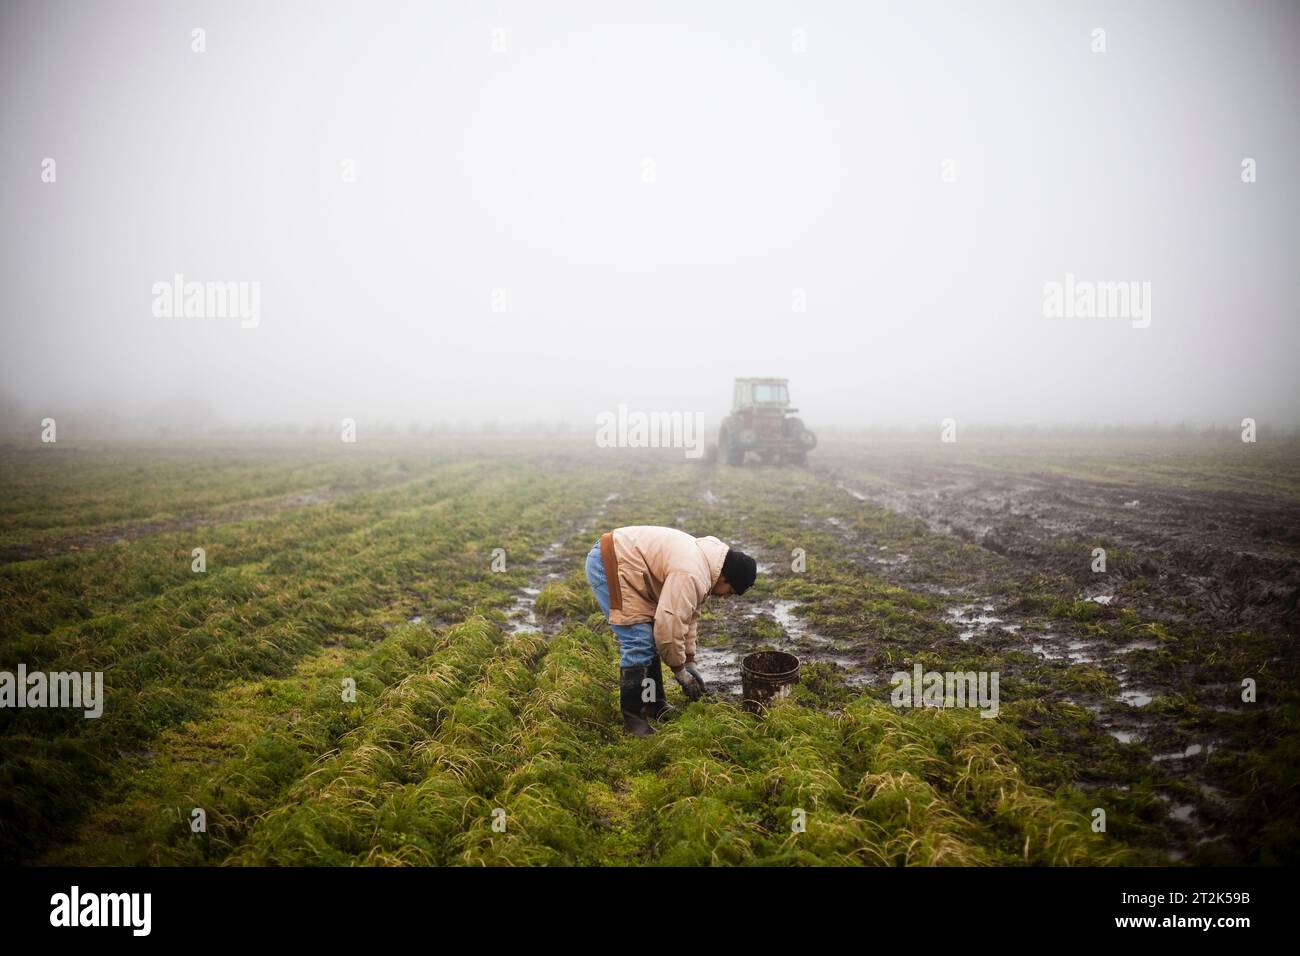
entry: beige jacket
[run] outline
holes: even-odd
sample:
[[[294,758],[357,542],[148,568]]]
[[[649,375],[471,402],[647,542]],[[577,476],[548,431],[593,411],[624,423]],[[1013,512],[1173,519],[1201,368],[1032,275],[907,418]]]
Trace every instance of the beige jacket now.
[[[728,546],[713,536],[696,538],[676,529],[651,526],[631,526],[613,530],[614,548],[622,597],[622,609],[610,611],[611,624],[628,625],[653,621],[655,643],[661,659],[675,672],[695,658],[699,612],[720,576]]]

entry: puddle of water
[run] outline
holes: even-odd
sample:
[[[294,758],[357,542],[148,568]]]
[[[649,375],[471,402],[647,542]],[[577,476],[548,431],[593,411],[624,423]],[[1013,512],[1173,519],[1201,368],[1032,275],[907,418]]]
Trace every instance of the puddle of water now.
[[[1115,649],[1115,653],[1125,654],[1140,650],[1154,650],[1159,649],[1159,643],[1151,640],[1139,640]]]
[[[752,610],[749,616],[756,617],[765,611],[769,612],[786,633],[787,643],[806,647],[811,644],[833,647],[837,646],[835,640],[809,631],[807,623],[794,614],[793,608],[800,603],[792,600],[776,600],[768,607],[759,607]],[[819,657],[820,660],[831,660],[832,658]]]
[[[1070,662],[1079,664],[1096,662],[1097,657],[1090,652],[1094,645],[1080,640],[1076,640],[1070,642],[1067,646],[1067,655]]]
[[[950,623],[961,628],[959,635],[960,640],[967,642],[979,632],[994,625],[1002,625],[1002,619],[987,613],[995,610],[992,604],[968,604],[947,608],[944,613]]]
[[[909,561],[910,557],[904,554],[892,554],[887,556],[867,555],[866,560],[870,563],[887,567],[895,567],[903,564]]]
[[[773,603],[772,612],[778,623],[789,632],[802,630],[802,623],[793,613],[793,608],[797,602],[789,600],[778,600]]]
[[[1109,606],[1114,599],[1114,595],[1101,595],[1088,598],[1086,600],[1105,606]]]
[[[1184,751],[1154,755],[1151,760],[1158,762],[1184,759],[1200,755],[1204,752],[1207,756],[1215,751],[1215,746],[1212,742],[1203,746],[1200,744],[1191,744]]]
[[[712,691],[738,692],[741,686],[740,666],[736,653],[720,648],[708,648],[697,645],[696,654],[696,665]],[[665,669],[665,681],[670,678]]]
[[[1221,804],[1226,804],[1229,802],[1224,792],[1220,789],[1208,784],[1202,783],[1198,783],[1198,787],[1203,796],[1213,802]]]
[[[1055,646],[1041,642],[1033,642],[1030,646],[1032,652],[1049,661],[1066,661],[1071,664],[1086,664],[1095,663],[1098,659],[1094,652],[1096,645],[1082,640],[1073,640],[1068,643],[1063,650],[1057,650]],[[1055,639],[1056,635],[1044,634],[1044,638]]]
[[[1136,731],[1117,730],[1112,730],[1108,732],[1119,742],[1123,744],[1131,744],[1140,736]]]
[[[516,607],[516,612],[522,611],[522,614],[512,613],[507,625],[508,634],[516,634],[525,631],[541,630],[535,611],[530,607],[521,609]]]
[[[1181,822],[1190,822],[1196,811],[1195,806],[1190,804],[1183,804],[1172,807],[1169,813],[1170,817]]]
[[[964,607],[949,609],[946,613],[952,620],[967,623],[974,623],[985,625],[996,623],[1001,623],[1002,619],[985,613],[974,614],[968,616],[964,613],[974,609],[973,605]],[[991,607],[984,607],[985,612],[994,609]]]
[[[806,624],[793,614],[793,609],[799,602],[788,600],[778,600],[773,602],[772,613],[777,622],[786,632],[792,638],[802,637],[806,631]]]
[[[548,545],[539,559],[538,564],[555,560],[563,546],[563,542],[556,541]],[[565,576],[564,571],[550,571],[546,575],[544,580],[552,580],[561,578]]]
[[[408,619],[408,623],[417,624],[422,623],[423,619],[419,614]]]
[[[1054,651],[1044,644],[1040,643],[1032,643],[1031,648],[1032,652],[1041,656],[1046,660],[1060,660],[1064,659],[1065,655]]]
[[[838,487],[849,494],[856,499],[860,501],[870,501],[869,496],[861,492],[848,487],[846,485],[840,484]]]
[[[507,611],[507,631],[511,634],[542,629],[537,616],[534,603],[535,599],[540,592],[540,588],[525,586]]]
[[[1150,694],[1137,690],[1125,690],[1118,695],[1115,699],[1134,707],[1143,707],[1151,703],[1153,698]]]
[[[995,609],[990,605],[983,606],[981,613],[967,614],[976,610],[976,605],[965,605],[947,609],[945,613],[948,618],[955,623],[962,623],[977,624],[985,626],[996,623],[1001,623],[1002,619],[983,612],[991,611]]]

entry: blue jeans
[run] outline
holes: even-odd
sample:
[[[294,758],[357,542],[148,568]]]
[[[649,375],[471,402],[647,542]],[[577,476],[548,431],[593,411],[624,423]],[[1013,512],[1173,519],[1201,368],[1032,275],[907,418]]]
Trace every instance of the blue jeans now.
[[[610,625],[620,646],[620,667],[649,666],[657,656],[652,621],[631,625]],[[587,556],[585,568],[587,578],[605,618],[609,620],[611,599],[598,541]]]

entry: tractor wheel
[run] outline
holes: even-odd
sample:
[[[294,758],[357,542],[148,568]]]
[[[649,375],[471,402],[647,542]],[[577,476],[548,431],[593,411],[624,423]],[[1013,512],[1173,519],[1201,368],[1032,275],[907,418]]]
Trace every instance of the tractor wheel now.
[[[729,465],[738,466],[743,464],[745,454],[743,449],[734,448],[731,432],[728,426],[724,425],[720,430],[718,444],[719,451]]]
[[[787,438],[796,439],[801,445],[800,457],[816,447],[817,441],[815,434],[807,429],[799,418],[787,418],[784,423],[784,432]]]

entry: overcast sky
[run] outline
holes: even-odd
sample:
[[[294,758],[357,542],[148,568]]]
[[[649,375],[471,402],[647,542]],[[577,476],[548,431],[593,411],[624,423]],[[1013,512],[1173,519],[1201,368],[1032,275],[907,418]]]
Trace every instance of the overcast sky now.
[[[785,375],[807,424],[1086,423],[1300,423],[1300,56],[1300,3],[988,3],[599,2],[105,3],[9,1],[0,13],[1,390],[31,413],[206,406],[222,421],[566,419],[583,426],[616,406],[724,414],[736,375]],[[157,315],[155,283],[258,282],[260,309],[255,328],[235,316]],[[1145,316],[1045,316],[1044,285],[1078,281],[1150,283]],[[1258,181],[1241,181],[1249,157]]]

